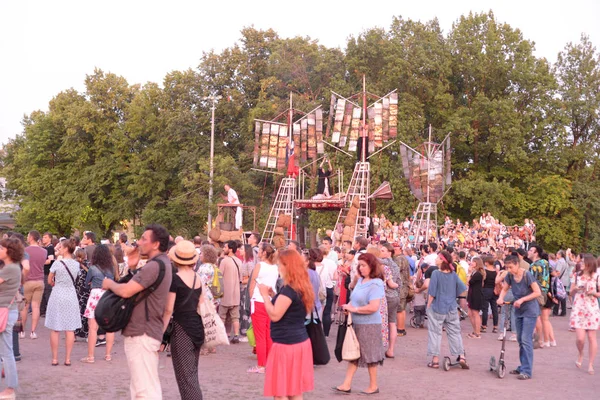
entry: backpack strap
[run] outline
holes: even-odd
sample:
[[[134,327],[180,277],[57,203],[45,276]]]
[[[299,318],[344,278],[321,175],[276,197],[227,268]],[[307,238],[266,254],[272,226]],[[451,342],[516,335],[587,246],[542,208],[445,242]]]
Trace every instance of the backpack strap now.
[[[63,265],[67,271],[69,275],[70,276],[74,286],[76,286],[74,277],[73,276],[66,264],[63,260],[60,260],[60,261]]]
[[[149,321],[149,310],[147,300],[148,296],[155,291],[162,282],[164,278],[166,270],[166,267],[163,261],[156,257],[149,261],[156,261],[159,265],[159,272],[157,278],[153,284],[147,288],[142,291],[136,299],[135,304],[136,305],[143,301],[145,302],[145,309],[146,321]]]
[[[240,283],[242,282],[242,279],[240,269],[237,262],[236,262],[234,257],[230,257],[232,261],[233,261],[236,266],[238,273],[238,275]]]

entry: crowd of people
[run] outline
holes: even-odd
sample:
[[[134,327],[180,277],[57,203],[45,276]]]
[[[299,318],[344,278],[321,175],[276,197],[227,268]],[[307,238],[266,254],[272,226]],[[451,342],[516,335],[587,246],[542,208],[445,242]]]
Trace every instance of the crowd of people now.
[[[426,228],[422,226],[420,232],[415,232],[419,229],[413,223],[417,218],[416,213],[410,217],[406,217],[404,221],[400,223],[387,219],[384,214],[374,214],[369,221],[370,236],[374,242],[388,242],[403,247],[408,244],[424,243],[428,237],[437,242],[443,242],[455,249],[463,248],[468,249],[473,248],[485,250],[491,248],[504,251],[509,248],[516,248],[527,247],[529,243],[535,242],[536,226],[532,219],[525,219],[522,225],[506,225],[494,217],[489,212],[481,215],[480,219],[473,219],[471,223],[467,221],[463,222],[459,219],[453,221],[450,217],[446,216],[441,226],[436,226],[431,222]],[[333,240],[341,241],[341,234],[333,233]]]
[[[104,239],[98,244],[94,232],[85,232],[83,238],[56,238],[51,234],[32,231],[26,237],[9,231],[0,242],[0,311],[6,307],[7,317],[0,348],[7,388],[0,395],[0,399],[16,398],[19,340],[36,339],[40,315],[45,316],[44,324],[50,331],[51,366],[70,365],[74,340],[88,340],[88,354],[79,362],[96,363],[95,347],[106,346],[103,362],[111,363],[114,332],[104,332],[94,317],[97,304],[108,291],[127,299],[146,293],[143,301],[137,302],[122,336],[130,375],[131,398],[162,399],[158,369],[159,351],[169,351],[182,399],[202,399],[198,371],[200,357],[216,353],[219,349],[206,345],[209,334],[198,311],[202,301],[213,305],[231,344],[251,341],[257,362],[246,371],[265,375],[264,395],[278,398],[301,399],[303,394],[314,389],[313,352],[305,321],[322,321],[322,332],[326,338],[335,326],[350,317],[360,352],[359,358],[349,360],[344,381],[331,389],[338,393],[351,393],[354,375],[360,367],[368,370],[369,384],[361,393],[379,394],[377,371],[386,358],[394,359],[397,338],[407,335],[407,313],[412,313],[409,324],[417,328],[428,326],[427,367],[440,368],[440,349],[444,330],[457,365],[469,370],[460,322],[467,315],[472,329],[465,339],[475,341],[488,331],[499,334],[506,325],[513,341],[518,341],[520,365],[512,371],[521,380],[532,379],[534,348],[557,347],[550,316],[564,317],[571,306],[570,327],[575,332],[578,355],[575,365],[583,369],[585,339],[588,343],[587,371],[591,374],[597,349],[596,332],[600,324],[598,259],[588,254],[575,254],[569,249],[548,255],[534,240],[534,224],[524,240],[517,231],[510,233],[489,214],[470,226],[447,220],[437,240],[415,247],[407,240],[387,240],[389,224],[383,216],[377,217],[378,228],[386,234],[369,239],[359,236],[353,241],[336,242],[335,234],[321,238],[319,247],[306,249],[294,240],[278,251],[254,232],[245,243],[230,241],[223,243],[177,237],[173,239],[162,225],[148,225],[137,242],[121,234],[116,244]],[[65,332],[65,354],[59,363],[59,332]],[[397,230],[410,238],[404,227]]]

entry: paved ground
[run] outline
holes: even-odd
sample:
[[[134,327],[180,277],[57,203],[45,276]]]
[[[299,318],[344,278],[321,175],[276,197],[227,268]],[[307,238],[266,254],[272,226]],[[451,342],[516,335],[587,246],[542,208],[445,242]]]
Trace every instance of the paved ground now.
[[[470,340],[464,335],[471,370],[452,369],[448,372],[426,369],[426,330],[409,329],[407,336],[398,339],[396,346],[396,358],[379,369],[380,394],[375,399],[398,399],[476,398],[493,399],[522,398],[549,399],[558,396],[564,399],[598,399],[600,395],[600,361],[595,361],[597,374],[593,376],[575,368],[576,352],[573,333],[567,332],[567,318],[556,317],[552,319],[559,347],[535,351],[534,379],[527,381],[517,381],[514,376],[508,375],[501,381],[487,369],[490,356],[499,354],[500,346],[496,334],[486,333],[481,340]],[[128,372],[123,351],[122,338],[118,335],[114,350],[113,362],[102,361],[103,348],[97,348],[98,361],[94,364],[83,364],[77,361],[86,354],[86,342],[75,343],[72,367],[51,367],[48,330],[41,329],[37,340],[21,339],[22,361],[18,363],[20,386],[17,393],[19,399],[128,399]],[[263,376],[246,374],[245,370],[255,362],[248,345],[243,343],[218,349],[218,354],[200,358],[200,380],[205,399],[262,399]],[[334,358],[330,365],[315,368],[315,391],[304,397],[310,399],[361,398],[356,394],[345,396],[332,393],[330,387],[342,383],[347,363],[338,363]],[[160,374],[165,399],[179,399],[179,394],[174,377],[171,360],[163,354],[160,364]],[[367,386],[368,378],[366,370],[358,370],[352,390],[358,392]],[[518,345],[509,341],[507,355],[508,368],[514,368],[518,359]],[[335,327],[330,340],[330,349],[334,347]],[[463,332],[470,332],[467,322],[463,320]],[[444,338],[443,353],[448,354],[447,344]],[[65,354],[62,342],[60,354]]]

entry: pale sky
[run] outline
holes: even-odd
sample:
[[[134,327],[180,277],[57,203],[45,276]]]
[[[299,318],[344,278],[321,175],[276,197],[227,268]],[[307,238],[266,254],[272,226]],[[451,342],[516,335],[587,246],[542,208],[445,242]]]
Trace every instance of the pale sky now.
[[[308,36],[326,46],[344,49],[348,38],[372,27],[390,28],[393,16],[422,21],[438,18],[445,34],[462,14],[492,10],[498,20],[521,30],[525,38],[536,42],[536,55],[554,62],[557,54],[569,42],[578,43],[581,33],[589,35],[593,44],[600,46],[600,0],[545,1],[531,0],[437,0],[423,1],[381,0],[372,2],[307,0],[291,2],[270,0],[197,1],[181,0],[157,1],[99,0],[0,0],[0,144],[22,131],[21,121],[24,115],[36,110],[47,110],[48,102],[61,91],[71,88],[83,91],[85,74],[91,74],[96,67],[125,77],[130,84],[152,81],[161,84],[165,75],[171,71],[197,67],[203,51],[220,50],[233,45],[240,37],[240,29],[252,25],[258,29],[273,28],[281,37]]]

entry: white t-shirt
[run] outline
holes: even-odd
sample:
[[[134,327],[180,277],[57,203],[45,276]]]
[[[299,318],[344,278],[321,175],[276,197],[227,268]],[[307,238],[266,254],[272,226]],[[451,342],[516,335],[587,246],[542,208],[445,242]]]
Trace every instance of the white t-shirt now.
[[[337,264],[329,259],[326,258],[322,260],[322,265],[317,267],[316,269],[318,273],[325,288],[333,288],[334,284],[334,275],[337,269]]]
[[[464,260],[460,260],[459,263],[464,269],[468,277],[469,273],[469,264]]]
[[[256,281],[257,284],[262,284],[270,286],[276,293],[276,284],[279,277],[278,266],[275,264],[269,264],[262,261],[259,263],[260,267]],[[264,303],[262,296],[258,288],[258,285],[255,285],[252,297],[252,302],[257,302]]]
[[[431,266],[435,266],[436,264],[437,257],[437,253],[431,253],[424,258],[424,262],[428,265]]]
[[[229,188],[231,189],[227,192],[228,203],[231,204],[240,204],[237,193],[236,192],[233,188]]]

